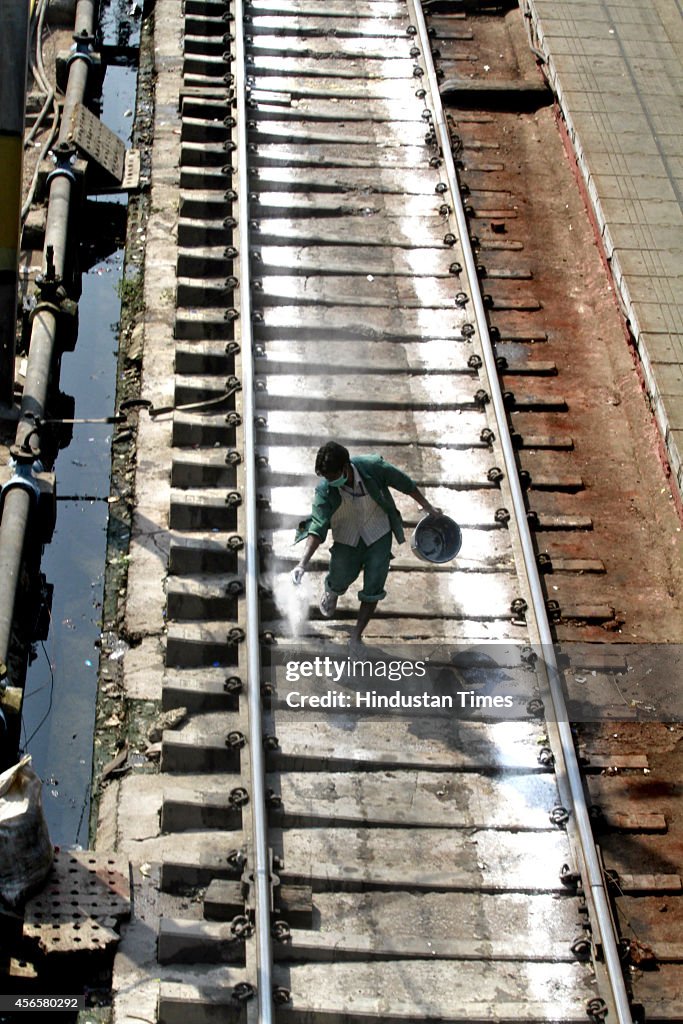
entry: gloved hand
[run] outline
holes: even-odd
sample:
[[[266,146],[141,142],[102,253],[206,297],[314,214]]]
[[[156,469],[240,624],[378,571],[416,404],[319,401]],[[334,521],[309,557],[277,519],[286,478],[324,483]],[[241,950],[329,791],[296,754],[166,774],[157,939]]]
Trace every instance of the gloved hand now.
[[[298,565],[294,568],[290,574],[290,578],[295,585],[300,585],[303,579],[306,570],[304,566]]]

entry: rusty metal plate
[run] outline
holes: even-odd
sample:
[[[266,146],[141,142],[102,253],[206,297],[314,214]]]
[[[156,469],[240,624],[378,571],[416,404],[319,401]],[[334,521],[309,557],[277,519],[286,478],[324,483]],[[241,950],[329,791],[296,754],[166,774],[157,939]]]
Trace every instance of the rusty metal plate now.
[[[27,903],[25,912],[24,933],[25,938],[36,941],[43,954],[102,950],[109,944],[118,942],[117,922],[130,916],[130,887],[128,862],[125,858],[85,851],[65,851],[57,850],[55,854],[52,870],[43,889]]]
[[[70,135],[74,143],[84,154],[95,162],[120,183],[123,178],[126,147],[122,140],[96,117],[82,104],[77,104],[72,118]]]

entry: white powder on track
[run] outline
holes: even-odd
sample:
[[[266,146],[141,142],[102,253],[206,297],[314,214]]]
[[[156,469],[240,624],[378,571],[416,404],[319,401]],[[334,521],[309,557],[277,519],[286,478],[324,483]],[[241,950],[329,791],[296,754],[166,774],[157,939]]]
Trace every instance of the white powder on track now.
[[[275,602],[279,610],[286,619],[291,637],[301,636],[308,618],[309,608],[313,599],[313,589],[312,582],[306,574],[299,585],[294,584],[289,574],[278,574],[273,581],[272,588]]]

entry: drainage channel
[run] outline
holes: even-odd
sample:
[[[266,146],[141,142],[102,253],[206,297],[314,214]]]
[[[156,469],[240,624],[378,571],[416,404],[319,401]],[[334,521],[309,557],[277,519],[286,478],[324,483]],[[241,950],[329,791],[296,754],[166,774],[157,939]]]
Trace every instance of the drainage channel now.
[[[105,563],[112,432],[110,424],[74,424],[70,443],[58,459],[58,516],[53,541],[45,550],[40,568],[48,585],[53,585],[49,627],[33,645],[26,681],[21,737],[22,750],[32,755],[34,767],[44,781],[43,802],[52,841],[59,846],[87,846],[93,742]],[[81,266],[89,268],[83,273],[76,352],[63,356],[60,378],[61,391],[75,400],[75,418],[86,419],[113,415],[116,389],[117,352],[124,255],[116,229],[85,230],[80,252]],[[108,64],[101,94],[101,120],[129,146],[135,104],[137,69],[128,61]],[[102,7],[100,27],[103,53],[134,52],[140,29],[120,3]],[[87,207],[89,224],[125,224],[126,193],[88,198]]]

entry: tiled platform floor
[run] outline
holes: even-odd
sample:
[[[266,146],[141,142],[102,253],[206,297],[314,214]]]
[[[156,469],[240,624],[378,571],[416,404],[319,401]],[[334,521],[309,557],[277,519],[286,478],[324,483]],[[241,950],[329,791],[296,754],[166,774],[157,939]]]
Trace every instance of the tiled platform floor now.
[[[623,309],[635,339],[656,419],[663,435],[679,493],[683,489],[683,0],[525,0],[523,7],[530,21],[534,44],[546,57],[546,72],[557,95],[596,216]]]

